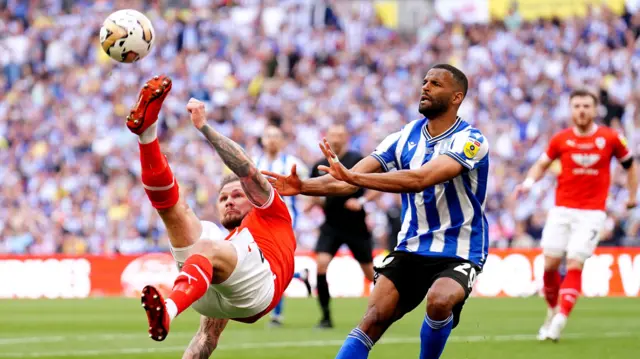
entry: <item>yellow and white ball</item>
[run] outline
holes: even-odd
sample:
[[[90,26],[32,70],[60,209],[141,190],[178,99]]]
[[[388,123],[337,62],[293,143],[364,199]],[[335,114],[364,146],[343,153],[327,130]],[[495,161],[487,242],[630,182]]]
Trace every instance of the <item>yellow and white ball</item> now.
[[[107,55],[118,62],[131,63],[139,60],[145,57],[150,51],[155,41],[155,33],[150,20],[143,14],[135,10],[128,9],[114,12],[105,20],[100,30],[100,40],[101,46]]]

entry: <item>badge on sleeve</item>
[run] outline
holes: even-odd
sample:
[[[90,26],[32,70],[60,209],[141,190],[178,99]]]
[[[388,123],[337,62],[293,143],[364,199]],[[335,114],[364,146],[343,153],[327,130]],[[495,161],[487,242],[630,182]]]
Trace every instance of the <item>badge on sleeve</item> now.
[[[478,140],[470,139],[465,143],[463,151],[465,155],[467,158],[472,159],[479,151],[481,144]]]
[[[628,143],[626,137],[620,134],[619,137],[619,139],[621,143],[625,148],[628,147]]]

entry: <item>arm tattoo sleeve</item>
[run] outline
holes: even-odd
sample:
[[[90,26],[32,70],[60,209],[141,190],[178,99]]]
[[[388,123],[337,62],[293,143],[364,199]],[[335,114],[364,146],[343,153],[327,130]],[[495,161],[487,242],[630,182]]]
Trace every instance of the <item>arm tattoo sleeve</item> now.
[[[216,347],[220,336],[228,321],[227,319],[217,319],[202,317],[200,327],[198,331],[194,337],[183,355],[183,359],[205,359],[209,358]]]
[[[200,130],[222,159],[226,166],[240,178],[243,188],[249,200],[257,206],[261,206],[267,202],[271,193],[271,185],[262,175],[242,148],[235,142],[213,130],[209,125],[205,125]]]

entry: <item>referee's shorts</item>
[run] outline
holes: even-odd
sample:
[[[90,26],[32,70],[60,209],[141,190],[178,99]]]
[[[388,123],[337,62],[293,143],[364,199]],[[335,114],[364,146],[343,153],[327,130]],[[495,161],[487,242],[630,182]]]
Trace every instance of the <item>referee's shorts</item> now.
[[[326,227],[321,229],[319,238],[316,245],[315,253],[327,253],[334,256],[342,245],[346,244],[352,253],[353,257],[360,263],[371,263],[373,259],[372,254],[373,245],[370,233],[350,233]]]

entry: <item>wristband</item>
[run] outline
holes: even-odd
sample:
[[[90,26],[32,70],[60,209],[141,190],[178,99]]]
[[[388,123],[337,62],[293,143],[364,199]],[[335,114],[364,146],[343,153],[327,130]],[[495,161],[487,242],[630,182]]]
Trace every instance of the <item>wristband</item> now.
[[[362,206],[363,206],[369,201],[363,196],[359,198],[358,199],[358,203]]]
[[[526,178],[524,182],[522,184],[523,188],[527,189],[527,190],[531,189],[535,182],[536,181],[532,178]]]

